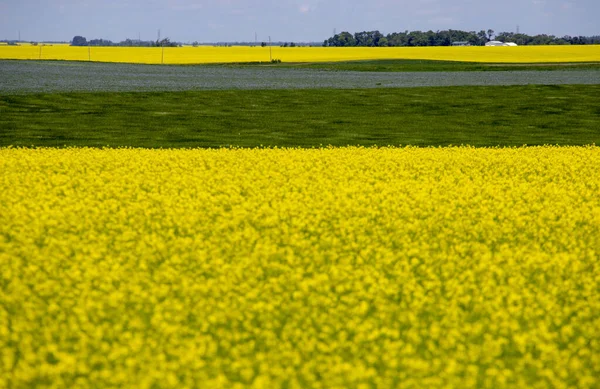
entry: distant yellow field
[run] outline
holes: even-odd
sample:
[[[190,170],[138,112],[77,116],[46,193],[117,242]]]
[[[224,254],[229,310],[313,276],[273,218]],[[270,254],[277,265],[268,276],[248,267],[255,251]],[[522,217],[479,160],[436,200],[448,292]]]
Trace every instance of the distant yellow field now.
[[[500,63],[600,62],[600,45],[568,46],[477,47],[413,47],[369,48],[363,47],[343,48],[321,47],[250,47],[246,46],[226,47],[139,48],[115,47],[77,47],[55,45],[51,46],[0,46],[0,59],[43,60],[65,60],[159,64],[187,64],[253,62],[268,62],[272,59],[278,59],[284,62],[325,62],[386,59],[413,59]]]

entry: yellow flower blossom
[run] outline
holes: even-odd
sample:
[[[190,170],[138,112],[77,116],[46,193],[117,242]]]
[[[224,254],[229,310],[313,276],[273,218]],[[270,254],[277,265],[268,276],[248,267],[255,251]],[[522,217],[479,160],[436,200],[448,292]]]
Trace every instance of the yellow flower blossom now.
[[[53,387],[277,388],[448,387],[598,387],[600,380],[600,149],[596,147],[544,147],[514,148],[444,148],[194,149],[168,150],[65,148],[0,148],[0,388]]]
[[[327,62],[390,59],[409,59],[504,63],[524,63],[595,62],[600,61],[600,45],[521,46],[517,47],[331,47],[251,47],[247,46],[217,47],[208,46],[167,48],[153,47],[77,47],[65,45],[39,46],[22,45],[24,46],[0,46],[0,59],[61,60],[131,63],[160,64],[194,64],[217,63],[268,62],[275,58],[287,63],[302,62]]]

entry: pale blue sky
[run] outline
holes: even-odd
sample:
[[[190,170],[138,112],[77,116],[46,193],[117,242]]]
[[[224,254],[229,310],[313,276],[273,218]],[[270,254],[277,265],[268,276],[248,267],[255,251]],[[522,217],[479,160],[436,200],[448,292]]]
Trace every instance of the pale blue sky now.
[[[469,0],[219,0],[212,1],[192,0],[0,0],[0,39],[17,39],[20,30],[22,40],[71,40],[74,35],[82,35],[89,39],[101,38],[119,41],[128,38],[136,39],[139,33],[144,40],[156,40],[158,28],[163,36],[180,42],[253,41],[256,31],[259,41],[267,41],[269,34],[274,41],[322,41],[333,34],[333,30],[354,32],[377,29],[384,33],[408,30],[442,30],[446,29],[512,31],[519,25],[521,32],[532,35],[543,33],[558,35],[600,35],[600,0],[515,0],[493,1]]]

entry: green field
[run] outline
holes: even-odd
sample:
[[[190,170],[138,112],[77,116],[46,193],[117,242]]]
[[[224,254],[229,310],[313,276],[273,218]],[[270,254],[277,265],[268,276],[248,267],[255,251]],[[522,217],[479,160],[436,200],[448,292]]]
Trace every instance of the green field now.
[[[453,61],[411,60],[383,60],[307,63],[287,63],[271,64],[267,63],[257,64],[246,64],[252,65],[303,68],[310,69],[318,69],[334,71],[391,72],[398,72],[465,71],[544,71],[567,70],[580,70],[587,69],[600,70],[600,63],[538,63],[534,64],[520,63],[511,64],[503,63],[485,63]],[[242,66],[242,64],[226,66]]]
[[[325,89],[167,92],[137,93],[67,93],[32,95],[0,96],[0,146],[110,146],[157,147],[285,146],[404,145],[435,146],[439,145],[512,146],[549,144],[574,145],[600,143],[600,85],[566,85],[562,86],[515,86],[329,90]]]

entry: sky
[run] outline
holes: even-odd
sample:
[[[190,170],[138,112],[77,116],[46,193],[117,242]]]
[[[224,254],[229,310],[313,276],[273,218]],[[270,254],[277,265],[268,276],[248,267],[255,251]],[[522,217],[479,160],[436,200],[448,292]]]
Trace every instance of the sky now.
[[[91,39],[109,39],[116,42],[126,39],[156,40],[160,29],[161,37],[180,42],[221,42],[254,41],[256,35],[259,42],[269,40],[291,42],[321,42],[333,35],[334,30],[354,32],[378,30],[384,34],[409,30],[440,30],[453,29],[476,31],[492,29],[496,32],[516,32],[518,26],[521,33],[532,35],[544,33],[557,36],[600,35],[600,0],[507,0],[501,1],[461,0],[217,0],[210,1],[195,0],[0,0],[0,39],[21,39],[27,41],[70,41],[76,34]]]

